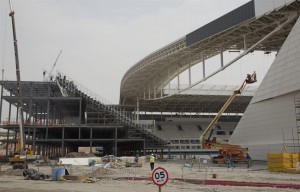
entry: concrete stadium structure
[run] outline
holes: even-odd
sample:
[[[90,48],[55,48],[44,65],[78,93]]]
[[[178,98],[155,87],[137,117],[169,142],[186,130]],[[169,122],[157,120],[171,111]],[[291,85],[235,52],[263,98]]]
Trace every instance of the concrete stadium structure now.
[[[218,73],[252,51],[279,52],[277,57],[254,97],[250,105],[230,140],[231,143],[239,144],[249,148],[255,159],[266,159],[266,152],[280,152],[282,145],[291,152],[299,152],[300,148],[299,141],[299,92],[300,88],[299,79],[300,72],[299,51],[299,30],[297,21],[299,16],[299,1],[293,0],[253,0],[181,38],[149,55],[130,68],[124,76],[121,85],[120,104],[129,104],[136,105],[138,110],[147,111],[147,105],[150,101],[161,100],[167,102],[166,98],[186,92],[193,87]],[[220,54],[220,67],[210,74],[206,74],[205,65],[205,60]],[[202,62],[203,77],[199,81],[193,84],[191,82],[191,66]],[[240,55],[228,63],[223,62],[223,52],[227,50],[244,50]],[[179,84],[179,74],[186,70],[189,74],[189,85],[184,87]],[[171,93],[169,82],[177,77],[178,81],[177,89]],[[211,107],[211,111],[217,112],[216,108]]]

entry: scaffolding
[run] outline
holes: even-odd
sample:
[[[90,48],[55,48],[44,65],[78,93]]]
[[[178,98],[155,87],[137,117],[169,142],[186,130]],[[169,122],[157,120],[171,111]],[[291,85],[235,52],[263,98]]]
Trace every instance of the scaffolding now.
[[[90,147],[91,152],[92,147],[103,146],[105,154],[122,155],[133,155],[137,153],[142,154],[147,152],[147,149],[160,149],[165,147],[165,141],[147,130],[145,126],[137,124],[132,118],[134,114],[117,105],[110,104],[105,100],[64,75],[59,72],[53,81],[45,82],[22,81],[23,93],[23,106],[25,121],[24,125],[26,138],[26,148],[33,150],[35,154],[51,157],[60,157],[70,152],[77,151],[79,146]],[[6,144],[6,154],[7,156],[16,150],[17,136],[19,132],[18,123],[18,112],[13,114],[12,106],[18,111],[19,107],[18,105],[17,82],[13,81],[1,80],[1,114],[2,112],[2,100],[8,101],[8,118],[1,121],[0,127],[7,130],[7,137],[0,141]]]

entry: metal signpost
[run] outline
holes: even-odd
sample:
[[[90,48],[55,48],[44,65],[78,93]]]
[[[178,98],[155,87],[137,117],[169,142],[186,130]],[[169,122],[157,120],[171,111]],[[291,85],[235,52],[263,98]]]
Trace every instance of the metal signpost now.
[[[161,192],[161,186],[165,185],[168,181],[168,173],[164,168],[160,167],[159,167],[154,170],[153,169],[152,175],[152,179],[153,183],[159,187],[159,192]]]

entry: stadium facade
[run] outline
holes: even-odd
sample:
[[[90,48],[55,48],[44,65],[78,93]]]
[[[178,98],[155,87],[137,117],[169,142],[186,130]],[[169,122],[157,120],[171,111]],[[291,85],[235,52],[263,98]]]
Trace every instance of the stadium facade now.
[[[232,136],[230,142],[240,144],[249,148],[255,159],[266,159],[266,153],[277,153],[283,151],[294,153],[300,153],[300,142],[299,138],[300,134],[300,21],[298,20],[286,40],[276,57],[268,72],[260,85]]]

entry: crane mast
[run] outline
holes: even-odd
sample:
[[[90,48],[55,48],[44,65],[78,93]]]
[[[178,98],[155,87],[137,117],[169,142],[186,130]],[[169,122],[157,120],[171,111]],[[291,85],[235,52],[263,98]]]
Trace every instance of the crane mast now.
[[[9,0],[10,10],[9,16],[11,17],[12,23],[13,35],[14,45],[15,59],[16,69],[16,73],[17,81],[19,102],[18,105],[19,111],[18,109],[19,115],[19,133],[20,145],[19,147],[20,151],[19,151],[20,153],[25,151],[25,137],[24,124],[23,109],[22,90],[19,62],[18,49],[16,34],[15,22],[13,6],[11,0]]]

